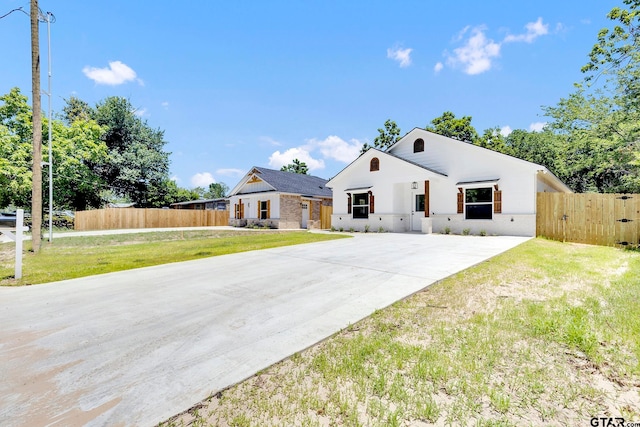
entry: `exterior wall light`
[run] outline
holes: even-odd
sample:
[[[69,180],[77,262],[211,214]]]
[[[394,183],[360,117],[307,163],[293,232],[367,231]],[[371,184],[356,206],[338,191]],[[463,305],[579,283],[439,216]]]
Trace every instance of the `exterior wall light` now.
[[[418,183],[414,181],[414,182],[411,183],[411,189],[418,189]]]

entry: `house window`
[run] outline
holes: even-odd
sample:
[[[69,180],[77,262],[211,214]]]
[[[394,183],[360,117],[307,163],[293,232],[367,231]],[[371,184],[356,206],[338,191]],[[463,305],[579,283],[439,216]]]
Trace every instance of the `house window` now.
[[[243,219],[244,215],[244,206],[241,199],[240,198],[238,203],[234,205],[234,213],[235,219]]]
[[[353,218],[368,218],[369,214],[369,193],[358,193],[353,195]]]
[[[259,219],[263,220],[269,218],[269,201],[260,201],[259,204]]]
[[[370,171],[379,171],[379,159],[376,157],[375,157],[371,159],[370,164]]]
[[[465,189],[465,219],[492,219],[493,207],[493,188],[489,187],[483,188]]]
[[[424,140],[420,138],[414,141],[414,148],[413,152],[416,153],[425,151],[424,150]]]
[[[425,195],[423,194],[417,194],[419,195],[415,195],[415,211],[418,212],[424,212],[425,210]]]

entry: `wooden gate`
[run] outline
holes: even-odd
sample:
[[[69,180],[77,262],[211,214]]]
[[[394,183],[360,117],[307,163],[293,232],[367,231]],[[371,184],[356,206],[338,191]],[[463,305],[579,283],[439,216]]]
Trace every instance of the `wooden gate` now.
[[[587,193],[583,194],[561,193],[538,193],[537,202],[536,235],[556,240],[610,246],[638,246],[640,242],[640,194],[609,194]]]
[[[331,227],[331,217],[333,209],[332,206],[323,206],[325,205],[321,206],[321,229],[330,229]]]

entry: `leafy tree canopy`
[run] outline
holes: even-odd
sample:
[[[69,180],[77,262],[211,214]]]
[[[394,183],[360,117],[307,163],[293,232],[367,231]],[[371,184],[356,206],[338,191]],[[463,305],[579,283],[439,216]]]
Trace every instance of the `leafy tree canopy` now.
[[[97,195],[104,183],[94,170],[96,165],[107,160],[107,146],[99,139],[103,129],[94,121],[78,122],[68,127],[61,122],[53,120],[52,131],[54,166],[53,180],[54,190],[54,207],[62,209],[82,209],[99,205],[100,201]],[[31,200],[32,173],[31,169],[32,157],[32,116],[30,107],[27,103],[27,97],[21,94],[18,88],[13,88],[10,93],[0,97],[0,141],[0,206],[11,205],[28,208]],[[45,200],[48,205],[48,179],[43,179]],[[44,135],[49,124],[45,118],[42,123]],[[43,174],[49,174],[45,167]]]
[[[207,192],[204,193],[205,198],[213,199],[222,198],[226,197],[227,193],[228,193],[229,189],[228,185],[223,182],[218,183],[211,183]]]
[[[293,159],[292,163],[282,167],[280,170],[283,171],[291,172],[299,174],[309,174],[308,167],[305,162],[301,162],[301,161],[297,159]]]
[[[108,98],[93,108],[83,101],[72,97],[57,120],[52,121],[54,209],[83,209],[101,207],[106,201],[125,201],[136,202],[138,206],[158,207],[167,206],[171,203],[196,199],[198,195],[190,190],[181,189],[168,178],[169,153],[163,150],[165,143],[162,131],[150,128],[144,121],[135,115],[135,110],[126,99],[114,97]],[[16,87],[7,94],[0,96],[0,207],[12,206],[28,208],[31,204],[32,170],[32,113],[26,97]],[[46,176],[43,180],[44,205],[48,205],[48,180]],[[47,134],[48,120],[42,119],[43,134]],[[49,175],[45,166],[43,173]]]
[[[478,137],[478,134],[476,130],[471,124],[472,116],[464,116],[460,118],[456,118],[454,113],[447,111],[440,116],[434,119],[430,122],[432,126],[426,126],[425,130],[462,141],[473,143],[477,141]]]
[[[398,127],[396,123],[390,119],[387,119],[384,124],[384,128],[378,128],[379,135],[374,139],[374,143],[373,147],[383,151],[387,149],[400,139],[401,139],[400,135],[401,131]],[[372,147],[366,142],[361,149],[361,155],[367,151]]]

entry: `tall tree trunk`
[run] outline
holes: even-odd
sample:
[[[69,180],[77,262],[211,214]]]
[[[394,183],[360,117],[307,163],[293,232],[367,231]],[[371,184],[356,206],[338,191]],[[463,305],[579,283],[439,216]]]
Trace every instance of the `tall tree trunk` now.
[[[32,58],[32,91],[33,133],[32,200],[32,245],[34,253],[39,253],[41,242],[42,212],[42,125],[40,75],[39,27],[39,13],[38,0],[31,0],[30,5],[31,38]]]

